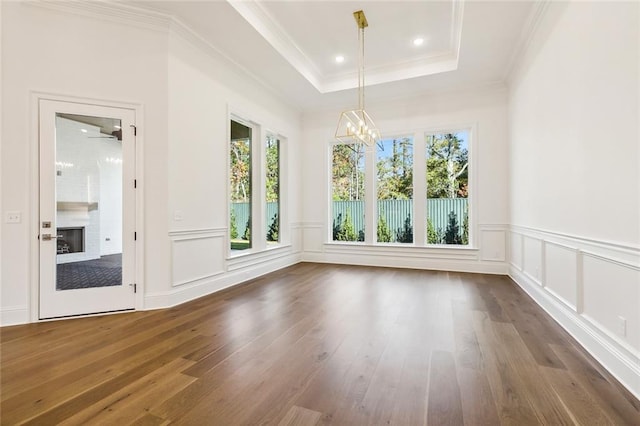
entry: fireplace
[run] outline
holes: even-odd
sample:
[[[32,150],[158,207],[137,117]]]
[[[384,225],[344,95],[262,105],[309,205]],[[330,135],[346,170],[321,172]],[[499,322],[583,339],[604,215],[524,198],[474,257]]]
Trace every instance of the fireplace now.
[[[57,233],[58,237],[57,242],[57,254],[64,254],[84,252],[85,250],[84,240],[85,228],[83,227],[66,227],[62,228],[57,228]]]

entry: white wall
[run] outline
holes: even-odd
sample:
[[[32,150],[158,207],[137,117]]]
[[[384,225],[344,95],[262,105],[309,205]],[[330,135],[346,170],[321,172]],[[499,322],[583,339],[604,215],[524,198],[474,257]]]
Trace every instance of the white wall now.
[[[33,91],[139,105],[141,113],[136,118],[139,127],[138,142],[143,145],[142,170],[138,170],[139,183],[144,192],[144,218],[138,229],[144,238],[143,283],[138,283],[143,290],[141,305],[146,309],[170,306],[298,261],[300,248],[298,199],[299,165],[294,160],[300,138],[299,117],[294,109],[283,104],[276,95],[264,90],[241,70],[217,56],[210,47],[202,45],[177,23],[168,17],[142,15],[119,4],[65,3],[37,4],[2,2],[2,103],[11,107],[2,109],[2,212],[20,211],[23,219],[19,224],[2,223],[2,250],[0,322],[5,325],[28,322],[37,319],[37,224],[37,144],[37,112],[32,95]],[[254,119],[287,136],[289,153],[288,167],[290,244],[266,252],[229,260],[226,248],[226,151],[228,104],[235,105]],[[182,213],[183,221],[173,220],[176,209]]]
[[[471,249],[459,248],[391,247],[387,245],[349,246],[329,242],[329,145],[333,140],[340,110],[322,111],[305,114],[303,128],[305,140],[302,153],[303,179],[302,203],[304,207],[304,258],[308,260],[333,262],[494,273],[506,273],[506,235],[508,219],[507,181],[507,95],[504,87],[497,85],[473,91],[426,96],[404,100],[396,100],[382,104],[370,102],[366,107],[382,134],[392,136],[417,132],[420,138],[427,129],[454,129],[470,126],[474,128],[471,166],[473,202],[472,222],[474,243]]]
[[[150,306],[164,306],[179,303],[198,295],[202,295],[299,261],[299,199],[297,195],[299,176],[296,159],[300,137],[300,117],[298,112],[278,99],[275,95],[241,73],[211,48],[200,44],[186,32],[175,32],[170,35],[168,64],[169,86],[169,236],[172,251],[171,266],[171,290],[152,294],[148,298]],[[282,166],[286,175],[283,187],[288,196],[283,231],[288,236],[281,247],[268,251],[260,250],[259,235],[254,235],[255,253],[245,253],[239,258],[230,258],[228,231],[228,159],[229,119],[231,112],[259,124],[259,131],[253,135],[254,141],[264,141],[267,130],[287,137],[287,163]],[[253,193],[257,202],[261,189],[254,187]]]
[[[613,373],[636,394],[640,395],[640,273],[639,51],[639,6],[637,2],[622,3],[576,2],[549,4],[527,51],[511,80],[509,105],[510,153],[511,276],[523,287]]]
[[[33,222],[37,223],[37,193],[34,198],[32,175],[34,171],[34,141],[37,136],[32,125],[35,110],[30,96],[33,90],[80,97],[141,103],[144,107],[144,116],[136,118],[146,123],[144,131],[146,148],[144,161],[145,205],[144,231],[146,248],[144,265],[147,289],[168,287],[168,240],[159,236],[166,235],[167,187],[167,140],[166,133],[167,109],[166,34],[141,29],[135,26],[59,12],[24,3],[2,2],[2,81],[3,103],[13,107],[3,109],[2,148],[2,189],[3,209],[22,212],[22,222],[18,224],[3,224],[2,312],[2,324],[29,321],[35,319],[31,301],[38,299],[30,287],[35,279],[32,248],[37,241],[32,232]]]

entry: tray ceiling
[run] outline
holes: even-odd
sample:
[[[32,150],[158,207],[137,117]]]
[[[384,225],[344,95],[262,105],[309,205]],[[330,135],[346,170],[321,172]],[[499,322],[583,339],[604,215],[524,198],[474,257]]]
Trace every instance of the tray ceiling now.
[[[186,26],[215,49],[285,100],[305,110],[347,105],[356,101],[358,33],[352,12],[363,9],[370,25],[365,31],[365,71],[368,100],[382,100],[424,93],[463,90],[492,85],[502,85],[515,59],[526,44],[527,39],[545,3],[524,1],[319,1],[242,1],[232,0],[168,1],[128,1],[120,3],[170,16]],[[421,46],[415,46],[412,41],[418,37],[425,39]],[[345,56],[344,62],[337,64],[334,58],[339,55]]]

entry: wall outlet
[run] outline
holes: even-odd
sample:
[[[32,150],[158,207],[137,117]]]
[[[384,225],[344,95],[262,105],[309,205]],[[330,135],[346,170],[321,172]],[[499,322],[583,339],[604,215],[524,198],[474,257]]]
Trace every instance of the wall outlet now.
[[[21,212],[19,211],[7,211],[5,217],[5,222],[7,223],[11,223],[16,224],[21,222]]]
[[[625,318],[621,316],[617,316],[617,329],[616,331],[618,335],[622,337],[626,337],[626,331],[627,323]]]

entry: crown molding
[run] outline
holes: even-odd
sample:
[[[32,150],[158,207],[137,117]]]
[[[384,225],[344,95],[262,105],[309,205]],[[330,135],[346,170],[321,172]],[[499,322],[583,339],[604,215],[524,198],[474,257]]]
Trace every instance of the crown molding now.
[[[240,64],[192,29],[177,18],[171,16],[171,21],[169,27],[169,33],[175,36],[204,53],[216,59],[221,59],[227,62],[263,87],[279,99],[288,104],[290,104],[289,100],[284,99],[280,93],[272,86],[245,67]]]
[[[530,46],[542,20],[551,2],[550,0],[542,0],[533,3],[532,9],[521,31],[517,41],[512,51],[503,75],[503,81],[510,81],[519,68]]]
[[[357,71],[345,73],[322,74],[318,66],[305,54],[303,49],[294,42],[292,37],[277,22],[258,1],[228,0],[226,1],[278,52],[311,84],[322,94],[356,88],[358,87]],[[456,70],[458,66],[464,10],[464,0],[453,0],[452,4],[449,47],[446,51],[433,55],[403,62],[377,66],[367,69],[367,85],[380,84]]]
[[[58,12],[130,26],[141,29],[154,31],[175,36],[204,53],[216,59],[221,59],[242,72],[249,78],[256,82],[287,105],[291,105],[291,101],[282,97],[282,94],[271,85],[221,51],[216,47],[176,17],[156,10],[128,5],[123,1],[93,0],[71,0],[67,1],[45,0],[34,0],[23,3],[31,6],[38,7]]]
[[[166,32],[169,30],[173,17],[163,13],[129,5],[123,2],[112,2],[100,0],[90,1],[74,0],[64,1],[36,0],[23,3],[25,4],[55,11],[77,15],[120,24],[124,24],[142,29]]]
[[[259,3],[255,1],[226,0],[250,25],[308,81],[320,92],[323,93],[323,84],[320,71],[311,60],[298,45],[294,43],[293,39]]]

